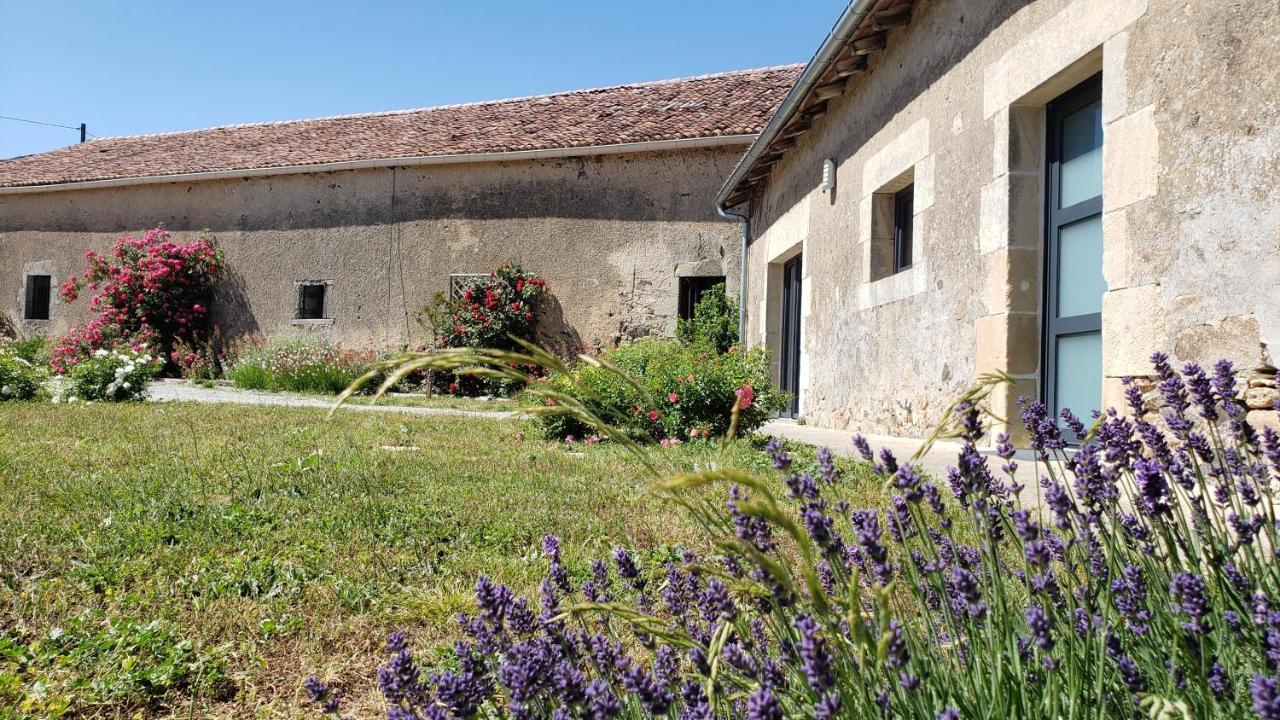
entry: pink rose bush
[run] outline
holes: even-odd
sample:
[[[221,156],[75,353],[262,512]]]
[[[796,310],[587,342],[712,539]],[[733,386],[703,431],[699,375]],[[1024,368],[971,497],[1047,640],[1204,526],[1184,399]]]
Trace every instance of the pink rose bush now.
[[[210,325],[209,310],[215,277],[222,264],[222,258],[209,239],[201,238],[184,243],[172,241],[170,232],[158,228],[146,231],[140,238],[126,235],[118,238],[108,254],[86,251],[87,269],[80,276],[73,276],[60,287],[60,296],[68,303],[76,301],[83,292],[91,293],[89,303],[96,316],[86,324],[72,329],[53,348],[50,365],[59,374],[65,374],[74,366],[100,349],[126,347],[135,352],[152,349],[167,361],[176,362],[171,356],[179,342],[189,349],[205,346]]]

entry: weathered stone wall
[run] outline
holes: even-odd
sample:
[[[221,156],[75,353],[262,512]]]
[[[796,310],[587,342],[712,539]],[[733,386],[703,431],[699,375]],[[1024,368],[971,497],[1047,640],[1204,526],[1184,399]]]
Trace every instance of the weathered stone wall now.
[[[633,336],[673,334],[679,275],[724,275],[735,292],[738,278],[738,228],[714,214],[713,194],[744,148],[734,147],[502,163],[482,163],[379,169],[0,196],[0,311],[20,319],[25,273],[51,273],[56,284],[84,268],[84,250],[107,248],[117,235],[160,224],[180,235],[208,229],[226,255],[230,272],[214,311],[226,334],[316,332],[348,345],[389,347],[424,335],[413,316],[438,292],[447,292],[450,273],[488,272],[504,261],[516,261],[547,279],[551,296],[544,305],[544,336],[602,348]],[[328,281],[330,325],[295,323],[298,281]],[[25,323],[24,332],[56,334],[87,318],[87,301],[68,306],[55,300],[51,322]]]
[[[752,204],[753,239],[747,264],[748,341],[777,347],[777,263],[798,251],[804,252],[802,415],[815,424],[901,434],[921,434],[937,423],[946,404],[984,372],[1003,370],[1019,381],[995,399],[1000,410],[1013,412],[1017,394],[1038,395],[1043,222],[1044,106],[1048,101],[1099,71],[1103,72],[1104,158],[1104,274],[1109,286],[1103,306],[1104,403],[1117,402],[1120,376],[1148,374],[1147,354],[1163,348],[1180,361],[1228,357],[1250,369],[1274,364],[1280,341],[1280,83],[1280,7],[1272,0],[1245,0],[1229,3],[1176,0],[917,0],[911,25],[890,32],[888,49],[872,57],[870,71],[858,77],[775,169],[767,187]],[[915,267],[872,282],[873,193],[907,177],[915,182]],[[828,157],[838,165],[835,191],[820,192],[821,164]]]

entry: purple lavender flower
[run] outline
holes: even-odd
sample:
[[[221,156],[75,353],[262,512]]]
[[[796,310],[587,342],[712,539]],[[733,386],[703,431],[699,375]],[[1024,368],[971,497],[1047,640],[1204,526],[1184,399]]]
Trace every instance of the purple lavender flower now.
[[[588,699],[587,716],[589,720],[608,720],[617,716],[621,711],[621,705],[605,681],[597,679],[591,682],[588,686],[585,694]]]
[[[815,703],[814,710],[814,714],[815,720],[832,720],[838,716],[841,706],[841,699],[838,692],[833,691],[824,695]]]
[[[905,668],[910,659],[910,653],[903,634],[901,623],[897,620],[891,620],[888,627],[888,642],[886,646],[886,666],[892,669],[900,669]]]
[[[970,619],[979,620],[986,616],[987,607],[982,598],[980,587],[976,577],[966,569],[957,567],[953,568],[950,588],[953,592],[953,605],[964,611]]]
[[[1122,680],[1130,693],[1138,693],[1145,692],[1147,688],[1147,681],[1145,675],[1130,656],[1123,654],[1118,654],[1115,661]]]
[[[1142,636],[1148,631],[1151,614],[1146,605],[1147,588],[1141,566],[1129,565],[1121,572],[1121,576],[1112,582],[1111,590],[1116,607],[1124,618],[1129,629],[1136,635]]]
[[[1215,422],[1218,418],[1217,401],[1212,383],[1203,369],[1197,363],[1186,363],[1182,369],[1191,395],[1199,407],[1199,411],[1203,418],[1210,422]]]
[[[803,474],[789,474],[784,477],[784,481],[788,488],[788,496],[794,499],[805,500],[811,500],[816,499],[819,495],[817,483],[811,475],[805,473]]]
[[[1042,460],[1047,459],[1050,452],[1062,449],[1065,445],[1058,423],[1048,412],[1045,406],[1042,402],[1023,397],[1019,397],[1018,401],[1021,406],[1021,419],[1030,436],[1030,446]]]
[[[611,583],[609,576],[609,566],[607,562],[601,559],[596,559],[592,561],[593,578],[583,583],[582,592],[584,598],[591,602],[602,603],[611,602],[613,598],[609,591]]]
[[[741,645],[735,642],[730,642],[725,644],[722,654],[726,662],[731,666],[750,676],[755,676],[759,669],[758,665],[753,657],[745,651]]]
[[[1213,376],[1211,383],[1219,401],[1228,417],[1234,418],[1244,413],[1234,399],[1236,394],[1235,387],[1236,383],[1234,365],[1224,358],[1215,363]]]
[[[304,687],[311,700],[321,706],[322,712],[329,714],[336,714],[339,709],[340,701],[336,694],[332,692],[330,688],[317,677],[313,675],[308,677],[304,683]]]
[[[398,704],[418,698],[424,691],[420,680],[420,672],[409,649],[400,649],[387,664],[379,668],[378,673],[379,689],[385,699],[392,704]]]
[[[898,469],[893,478],[893,486],[902,491],[907,501],[914,503],[919,502],[923,496],[921,488],[922,478],[918,469],[910,463],[904,463]]]
[[[557,589],[566,594],[572,592],[568,574],[561,560],[559,539],[552,535],[546,535],[543,540],[543,548],[551,562],[548,576],[552,581]]]
[[[715,622],[722,618],[731,621],[736,617],[736,609],[728,588],[719,578],[712,578],[699,597],[699,605],[703,618],[710,622]]]
[[[855,447],[864,460],[869,462],[873,460],[874,454],[870,445],[866,438],[860,434],[856,434],[852,436],[852,442]]]
[[[624,547],[615,547],[613,551],[613,557],[619,576],[624,580],[634,589],[642,592],[648,583],[641,575],[639,567],[631,553]]]
[[[1171,510],[1168,485],[1159,461],[1152,459],[1140,459],[1134,462],[1135,477],[1141,498],[1141,506],[1149,517],[1156,518],[1168,515]]]
[[[747,698],[746,720],[783,720],[782,706],[767,687],[762,687]]]
[[[1063,408],[1059,413],[1059,417],[1062,419],[1063,423],[1073,434],[1077,438],[1084,438],[1087,432],[1085,425],[1069,408]]]
[[[745,494],[737,484],[730,488],[730,498],[728,502],[728,508],[735,527],[736,534],[739,539],[750,543],[758,550],[763,553],[770,552],[774,548],[771,526],[762,518],[748,514],[739,509],[739,502],[747,499]]]
[[[1051,622],[1041,606],[1037,604],[1033,604],[1024,612],[1031,636],[1038,648],[1045,652],[1051,651],[1055,645]]]
[[[834,454],[829,448],[823,447],[817,450],[816,457],[819,477],[825,484],[831,484],[835,482],[838,476],[838,471],[835,464]]]
[[[789,454],[783,448],[782,441],[776,438],[770,438],[765,447],[765,452],[770,455],[773,463],[774,470],[784,471],[789,468],[791,461]]]
[[[1280,678],[1255,674],[1250,685],[1252,708],[1261,720],[1280,720]]]
[[[958,710],[953,707],[948,707],[935,715],[936,720],[960,720],[961,716]]]
[[[652,674],[647,671],[638,663],[633,661],[628,663],[621,674],[621,681],[624,688],[629,692],[637,696],[649,712],[655,715],[665,714],[670,707],[674,699],[669,691]]]
[[[1205,583],[1199,576],[1190,573],[1180,572],[1174,574],[1170,584],[1170,594],[1173,601],[1172,610],[1176,613],[1187,616],[1188,620],[1181,626],[1188,631],[1197,634],[1207,634],[1212,628],[1205,622],[1210,610]]]
[[[710,704],[700,683],[686,680],[681,689],[681,697],[684,706],[680,715],[680,720],[713,720],[714,716]]]
[[[820,633],[818,624],[810,615],[800,615],[794,623],[801,636],[796,648],[802,663],[802,669],[811,688],[816,692],[821,693],[833,687],[835,680],[831,665],[832,661],[827,641]]]
[[[498,674],[503,684],[509,691],[509,709],[516,715],[524,715],[529,705],[536,700],[538,694],[552,686],[554,671],[560,659],[558,651],[547,636],[538,636],[527,641],[513,645],[507,652]]]
[[[1215,661],[1206,676],[1206,682],[1214,696],[1219,700],[1223,700],[1230,697],[1233,693],[1233,687],[1229,677],[1224,667],[1219,663]]]
[[[883,584],[887,584],[891,577],[892,571],[888,563],[888,555],[882,543],[882,534],[875,510],[867,509],[853,512],[850,518],[851,524],[858,534],[857,542],[860,564],[864,571],[873,575]]]

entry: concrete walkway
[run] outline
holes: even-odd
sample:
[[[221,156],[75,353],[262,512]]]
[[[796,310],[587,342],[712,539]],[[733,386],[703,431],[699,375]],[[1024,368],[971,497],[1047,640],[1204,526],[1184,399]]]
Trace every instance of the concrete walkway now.
[[[759,429],[759,433],[820,447],[826,447],[841,456],[859,456],[851,441],[854,432],[798,424],[789,420],[772,420]],[[916,462],[924,471],[939,479],[946,478],[946,468],[955,464],[961,445],[952,441],[936,441],[924,456]],[[872,435],[863,433],[877,455],[881,448],[888,448],[900,462],[907,461],[923,444],[922,440],[889,436]]]
[[[316,397],[239,389],[222,385],[209,388],[196,385],[189,381],[167,379],[153,382],[147,389],[147,399],[156,402],[190,402],[328,408],[333,407],[334,401],[332,397]],[[449,416],[503,419],[514,417],[515,413],[510,412],[386,405],[368,405],[368,398],[353,398],[342,405],[340,409],[429,416]]]
[[[838,455],[861,457],[851,443],[853,432],[798,424],[789,420],[774,420],[765,424],[758,432],[819,447],[827,447]],[[926,454],[915,462],[924,471],[946,488],[947,468],[956,465],[961,445],[955,441],[940,440],[935,442]],[[1028,450],[1018,450],[1014,456],[1019,465],[1016,477],[1023,487],[1020,497],[1021,507],[1035,508],[1042,500],[1037,478],[1044,472],[1045,465],[1037,465],[1033,453]],[[911,457],[923,444],[923,440],[888,436],[864,434],[873,450],[878,454],[881,448],[889,448],[901,464]],[[988,465],[1001,481],[1008,478],[998,469],[1002,463],[995,455],[993,449],[980,447],[979,452],[986,457]],[[1063,477],[1066,471],[1054,464],[1059,477]],[[944,492],[944,496],[949,497],[950,492]]]

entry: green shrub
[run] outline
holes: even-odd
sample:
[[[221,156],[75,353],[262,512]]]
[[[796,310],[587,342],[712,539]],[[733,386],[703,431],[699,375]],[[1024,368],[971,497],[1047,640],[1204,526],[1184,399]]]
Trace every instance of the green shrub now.
[[[11,400],[30,400],[40,395],[43,383],[47,374],[42,365],[29,359],[29,355],[25,351],[30,348],[19,347],[17,343],[0,345],[0,401]]]
[[[693,318],[688,320],[682,319],[677,322],[677,338],[688,344],[706,345],[723,354],[738,343],[739,304],[737,299],[726,295],[725,285],[721,283],[709,288],[702,296],[695,307]]]
[[[738,432],[748,432],[762,425],[772,411],[782,408],[785,397],[770,385],[766,351],[758,349],[719,354],[704,345],[688,345],[672,340],[643,340],[608,352],[602,360],[622,371],[622,375],[603,367],[583,363],[567,375],[557,375],[548,380],[554,388],[579,401],[601,417],[622,427],[633,437],[667,441],[719,436],[727,432],[734,403],[740,404]],[[582,437],[591,431],[570,415],[550,414],[538,418],[545,432],[553,437]],[[636,379],[634,385],[622,376]]]
[[[43,337],[38,336],[30,338],[10,341],[5,345],[14,355],[25,360],[33,365],[42,366],[47,366],[49,362],[51,349],[48,340]]]
[[[118,348],[111,350],[99,349],[73,366],[69,371],[54,397],[54,402],[99,401],[127,401],[140,400],[144,397],[146,386],[161,370],[162,362],[144,350],[134,350],[127,348]]]
[[[243,340],[230,350],[224,361],[228,376],[237,387],[246,389],[334,394],[339,393],[363,374],[376,359],[373,352],[341,349],[323,340],[301,337],[281,337],[268,340],[258,337],[250,337]]]

